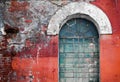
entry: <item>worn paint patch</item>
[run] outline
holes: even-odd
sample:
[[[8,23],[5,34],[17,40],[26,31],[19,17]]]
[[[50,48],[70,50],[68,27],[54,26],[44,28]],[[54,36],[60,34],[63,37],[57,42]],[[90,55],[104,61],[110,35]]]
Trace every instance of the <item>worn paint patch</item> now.
[[[45,29],[48,24],[48,22],[50,18],[54,13],[57,9],[58,7],[54,5],[48,1],[12,1],[8,3],[10,4],[6,6],[4,20],[5,22],[4,23],[8,26],[5,26],[5,28],[7,27],[11,27],[15,29],[19,29],[19,31],[14,38],[9,38],[8,41],[8,50],[10,51],[13,46],[14,48],[15,51],[20,51],[25,48],[30,47],[34,45],[36,44],[34,43],[41,43],[41,41],[45,44],[47,45],[50,39],[49,37],[46,37]],[[32,44],[30,46],[26,45],[28,41]]]
[[[19,58],[15,57],[12,63],[12,66],[14,70],[15,71],[11,72],[11,76],[10,79],[11,77],[11,82],[15,81],[16,82],[23,81],[21,82],[26,82],[32,80],[30,81],[37,82],[42,82],[40,81],[45,82],[51,82],[55,81],[56,82],[58,81],[58,77],[56,75],[58,71],[57,67],[58,65],[57,58],[55,57],[49,57],[45,58],[47,57],[41,58]]]

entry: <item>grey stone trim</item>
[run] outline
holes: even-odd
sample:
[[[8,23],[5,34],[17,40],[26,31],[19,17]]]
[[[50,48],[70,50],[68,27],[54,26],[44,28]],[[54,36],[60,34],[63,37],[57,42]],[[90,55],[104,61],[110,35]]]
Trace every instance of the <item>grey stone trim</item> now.
[[[87,19],[92,21],[96,26],[98,30],[99,34],[112,34],[112,27],[110,22],[106,14],[99,8],[92,4],[85,2],[71,2],[73,3],[69,3],[69,4],[64,6],[55,13],[55,15],[53,15],[49,23],[47,33],[49,35],[55,35],[59,34],[59,32],[63,24],[68,20],[72,18],[78,17]]]

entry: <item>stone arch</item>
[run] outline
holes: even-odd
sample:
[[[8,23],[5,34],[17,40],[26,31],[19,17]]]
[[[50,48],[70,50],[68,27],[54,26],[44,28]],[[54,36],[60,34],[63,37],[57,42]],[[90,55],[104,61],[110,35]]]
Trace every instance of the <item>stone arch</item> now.
[[[60,9],[55,13],[55,16],[54,14],[49,22],[47,33],[49,35],[55,35],[59,34],[59,32],[63,24],[68,20],[72,18],[76,18],[78,17],[87,19],[93,22],[96,26],[98,30],[99,34],[112,34],[112,27],[110,22],[106,14],[99,8],[92,4],[85,2],[72,2],[74,3],[70,3],[66,5]]]

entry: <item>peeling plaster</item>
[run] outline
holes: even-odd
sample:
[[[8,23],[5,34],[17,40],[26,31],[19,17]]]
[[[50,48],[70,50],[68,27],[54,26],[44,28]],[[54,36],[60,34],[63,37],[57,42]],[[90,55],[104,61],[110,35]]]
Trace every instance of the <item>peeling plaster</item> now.
[[[3,28],[5,24],[9,26],[14,28],[18,28],[19,30],[19,34],[18,32],[14,38],[10,38],[8,39],[8,43],[7,48],[9,52],[11,49],[11,47],[14,47],[14,50],[18,52],[19,51],[21,51],[25,46],[26,48],[26,41],[29,40],[33,45],[30,46],[33,46],[36,41],[39,41],[39,39],[42,39],[47,42],[49,41],[46,41],[51,39],[46,37],[46,33],[43,29],[47,27],[48,25],[51,18],[55,13],[59,13],[57,12],[55,12],[63,6],[72,2],[81,2],[84,0],[75,0],[67,1],[69,0],[63,1],[57,1],[39,0],[41,1],[33,0],[35,1],[31,0],[29,1],[7,1],[5,6],[4,19],[4,24],[2,23],[0,23],[2,28],[1,29],[1,33],[5,35],[6,34],[3,29]],[[95,0],[85,0],[85,2],[88,2],[93,1]],[[37,35],[41,35],[41,37],[35,36]],[[64,15],[63,15],[62,19],[64,19]],[[65,14],[67,12],[62,12]],[[55,26],[57,27],[60,25]],[[57,20],[58,19],[54,20],[57,21]],[[58,29],[58,28],[56,29],[57,31]],[[57,32],[55,30],[53,31]],[[45,43],[46,45],[48,44],[46,43]],[[50,29],[52,29],[51,27]],[[48,28],[49,30],[49,27]]]
[[[6,6],[5,11],[4,23],[10,26],[11,27],[15,28],[19,28],[19,33],[17,33],[16,37],[9,39],[8,40],[9,44],[8,42],[8,50],[10,50],[12,46],[14,46],[14,50],[16,51],[20,51],[25,47],[25,43],[28,38],[32,43],[36,43],[34,42],[35,41],[38,41],[39,39],[48,40],[45,34],[45,31],[43,31],[43,28],[47,26],[50,19],[50,18],[58,8],[56,5],[54,5],[48,1],[47,0],[43,1],[34,1],[32,0],[27,2],[26,1],[14,2],[16,1],[12,2],[11,2],[9,6]],[[36,37],[36,35],[41,35],[41,37]],[[31,40],[34,36],[34,40]],[[3,31],[2,31],[3,33],[5,32]],[[17,5],[14,4],[19,4]],[[14,7],[19,7],[17,8]],[[45,41],[47,42],[49,41]]]
[[[4,5],[3,3],[0,3],[0,36],[7,34],[4,32],[4,25],[3,20],[4,22],[3,17]]]

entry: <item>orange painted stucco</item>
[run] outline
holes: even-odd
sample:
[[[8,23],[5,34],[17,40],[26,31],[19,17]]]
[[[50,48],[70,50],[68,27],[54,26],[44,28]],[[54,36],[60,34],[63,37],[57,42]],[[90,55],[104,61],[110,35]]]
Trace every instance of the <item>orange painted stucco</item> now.
[[[92,3],[99,7],[106,13],[109,18],[110,21],[112,25],[112,29],[113,33],[110,35],[100,35],[100,81],[103,82],[120,82],[120,57],[119,53],[120,55],[120,22],[119,24],[120,16],[120,0],[100,0],[98,1],[94,2],[96,3]]]
[[[53,57],[45,57],[43,58],[34,58],[36,59],[30,58],[26,59],[22,58],[24,59],[15,58],[12,64],[13,68],[17,73],[17,79],[16,81],[12,80],[14,82],[25,82],[30,81],[28,76],[31,74],[34,76],[33,78],[35,78],[31,81],[36,82],[40,82],[38,81],[43,82],[57,82],[58,80],[58,68],[57,70],[58,66],[58,63],[57,58]],[[19,79],[22,75],[23,76],[26,78],[25,80]],[[30,72],[31,70],[31,73]]]
[[[120,38],[119,38],[120,36],[118,35],[102,35],[100,39],[100,46],[101,44],[100,49],[100,72],[101,82],[107,82],[105,81],[112,82],[120,82],[120,78],[119,80],[120,74],[120,65],[119,67],[120,62],[119,55],[120,57],[119,53],[120,55]]]

